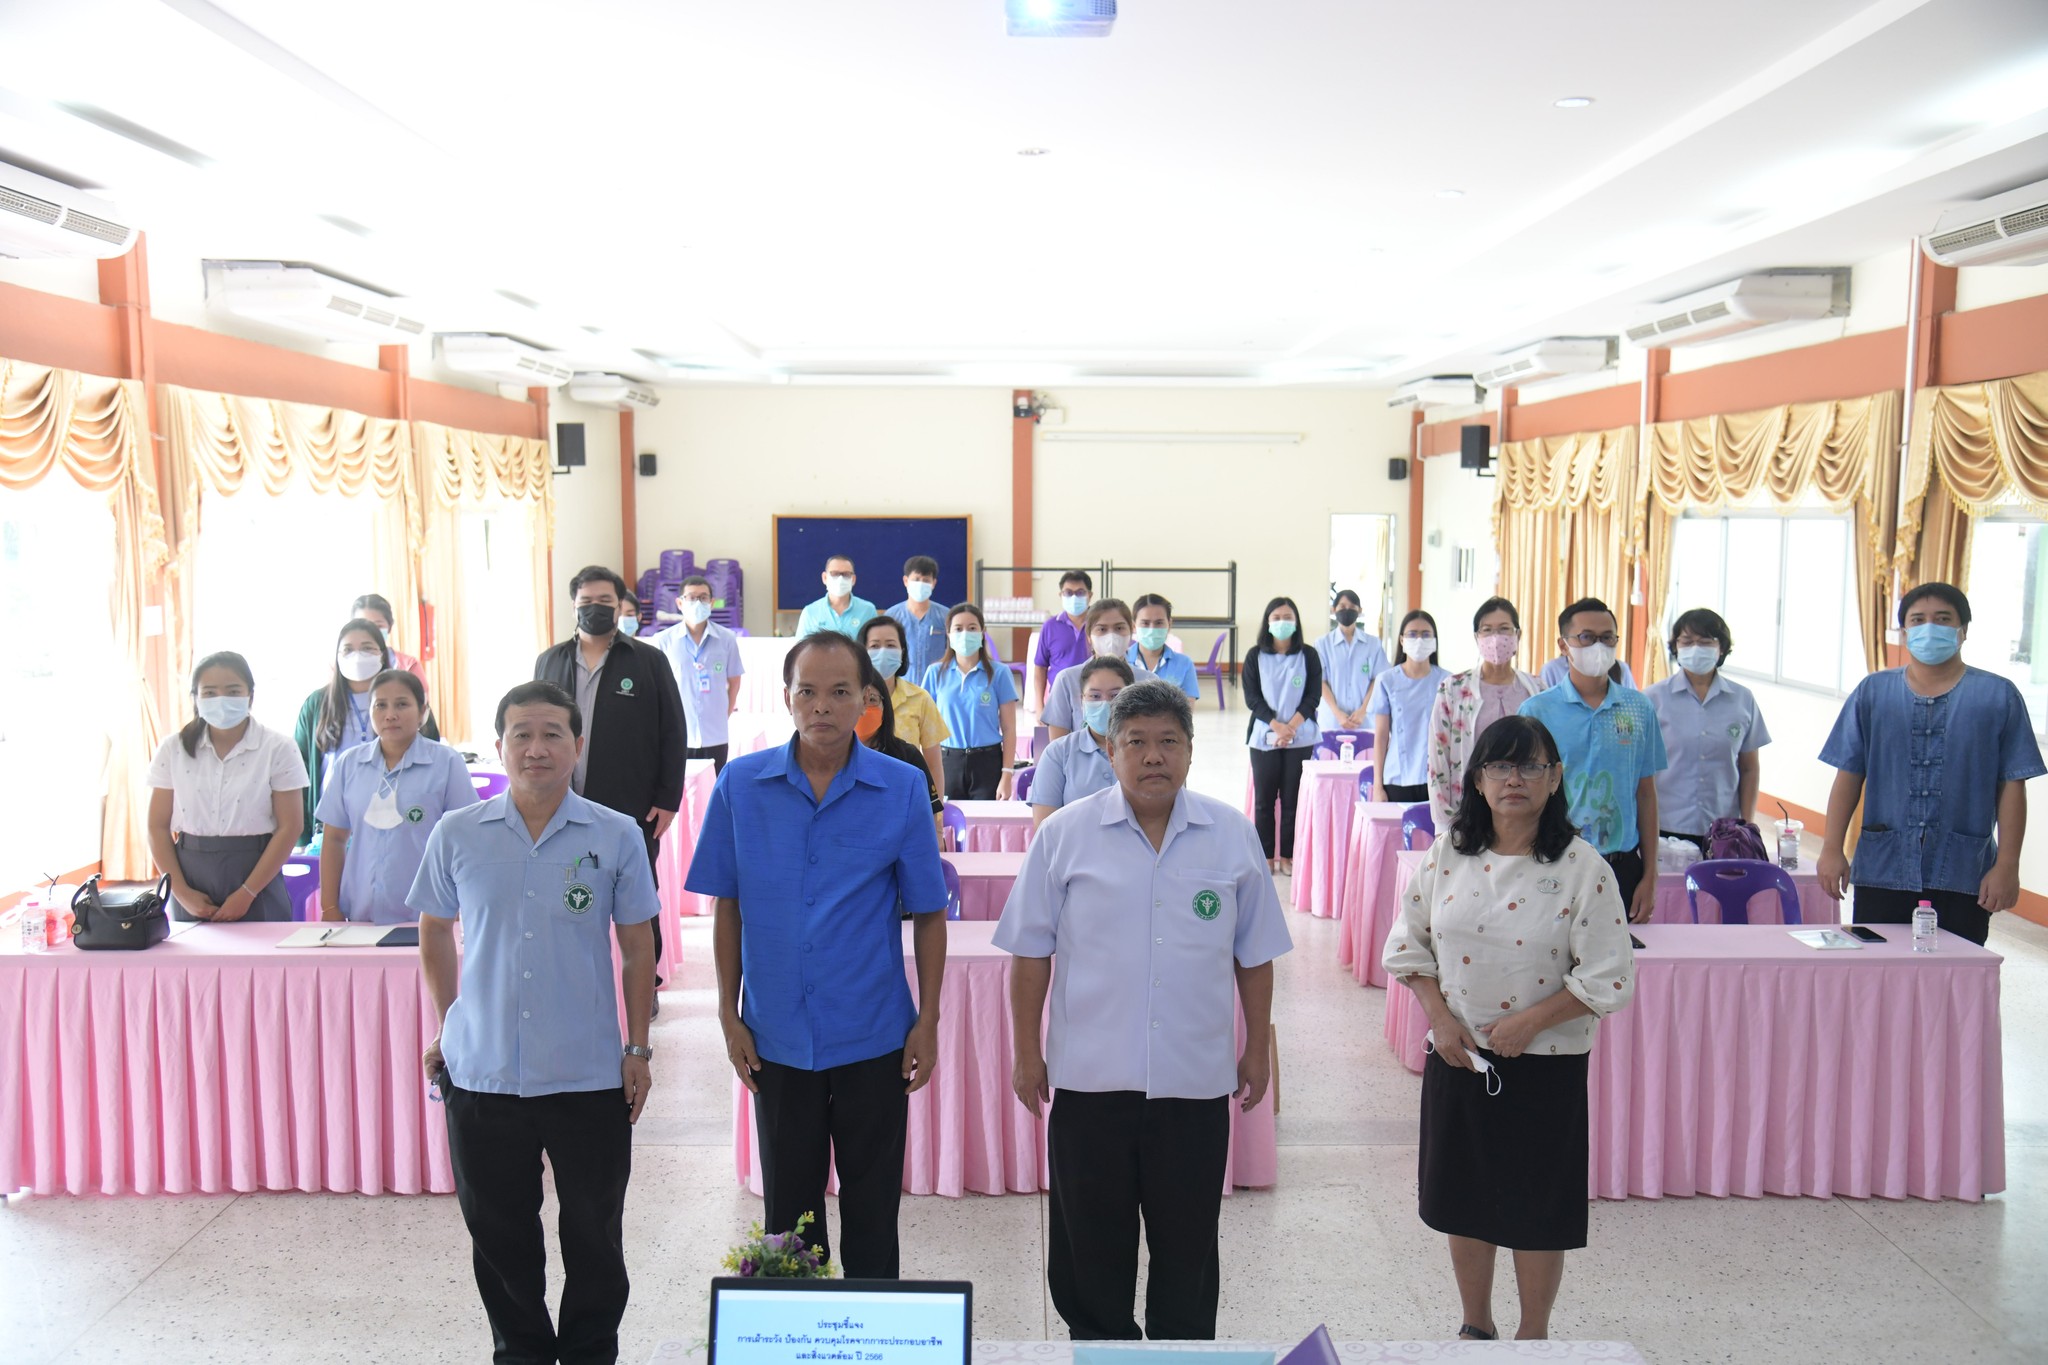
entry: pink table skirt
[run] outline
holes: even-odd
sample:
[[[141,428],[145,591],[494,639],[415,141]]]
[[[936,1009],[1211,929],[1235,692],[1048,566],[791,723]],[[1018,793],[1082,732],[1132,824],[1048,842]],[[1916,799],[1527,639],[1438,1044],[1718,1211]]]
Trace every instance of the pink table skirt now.
[[[1292,884],[1294,907],[1324,918],[1342,915],[1342,904],[1338,894],[1351,835],[1353,809],[1359,804],[1358,775],[1370,767],[1366,762],[1314,759],[1304,762],[1297,811]]]
[[[1634,930],[1644,942],[1633,1003],[1601,1021],[1588,1083],[1592,1141],[1588,1193],[1594,1198],[1787,1195],[1977,1200],[2006,1188],[1998,955],[1945,933],[1935,954],[1914,955],[1904,926],[1875,926],[1890,942],[1850,952],[1809,950],[1775,926],[1649,925]],[[1389,1041],[1414,1053],[1410,1068],[1420,1070],[1421,1008],[1405,990],[1389,999]]]
[[[716,775],[715,765],[709,760],[692,760],[687,766],[683,805],[657,849],[657,873],[660,920],[663,930],[663,956],[657,968],[665,977],[680,970],[680,924],[682,917],[711,915],[714,908],[713,899],[685,891],[685,883]]]
[[[299,926],[264,923],[193,926],[145,953],[59,951],[39,956],[0,956],[0,1034],[11,1050],[0,1084],[0,1189],[30,1188],[41,1194],[163,1194],[273,1191],[443,1193],[453,1188],[441,1107],[428,1099],[419,1058],[436,1025],[414,950],[333,948],[277,951],[272,945]]]
[[[999,919],[1016,878],[1021,870],[1025,855],[1020,852],[966,852],[941,855],[957,870],[961,880],[961,920],[981,922]]]
[[[963,852],[1008,852],[1021,853],[1027,849],[1035,832],[1031,807],[1024,802],[995,800],[951,802],[967,817]]]
[[[1819,886],[1815,866],[1808,862],[1791,874],[1798,890],[1801,918],[1804,925],[1841,923],[1841,903],[1828,896]],[[1691,924],[1693,920],[1683,871],[1661,871],[1651,922],[1658,924]],[[1782,923],[1782,904],[1774,892],[1753,898],[1749,907],[1749,923],[1774,925]],[[1700,924],[1721,924],[1720,904],[1713,896],[1703,891],[1698,898]]]
[[[1009,955],[992,946],[993,924],[958,922],[949,925],[948,958],[942,993],[939,1060],[932,1083],[911,1097],[903,1189],[908,1193],[959,1197],[965,1194],[1037,1193],[1049,1187],[1044,1124],[1026,1111],[1011,1090],[1012,1044],[1008,998]],[[1232,1107],[1229,1185],[1264,1189],[1277,1183],[1277,1154],[1271,1089],[1249,1114]],[[760,1194],[761,1179],[750,1096],[735,1078],[733,1085],[733,1139],[736,1176],[750,1191]],[[915,966],[905,928],[906,971],[915,992]]]
[[[1358,803],[1355,807],[1339,901],[1343,924],[1338,943],[1339,963],[1350,968],[1359,984],[1385,986],[1388,980],[1381,964],[1382,950],[1397,904],[1395,856],[1401,851],[1403,807],[1398,803]]]

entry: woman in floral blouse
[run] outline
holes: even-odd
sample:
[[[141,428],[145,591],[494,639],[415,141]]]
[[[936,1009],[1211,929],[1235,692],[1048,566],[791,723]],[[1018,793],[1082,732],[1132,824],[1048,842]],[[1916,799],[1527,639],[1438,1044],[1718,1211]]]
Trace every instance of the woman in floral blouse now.
[[[1543,689],[1536,678],[1513,668],[1510,662],[1522,641],[1518,612],[1509,600],[1496,596],[1483,603],[1474,616],[1474,630],[1482,665],[1447,678],[1438,689],[1429,727],[1427,784],[1434,825],[1438,831],[1449,830],[1459,810],[1467,758],[1480,735],[1496,720],[1516,713],[1522,703]]]

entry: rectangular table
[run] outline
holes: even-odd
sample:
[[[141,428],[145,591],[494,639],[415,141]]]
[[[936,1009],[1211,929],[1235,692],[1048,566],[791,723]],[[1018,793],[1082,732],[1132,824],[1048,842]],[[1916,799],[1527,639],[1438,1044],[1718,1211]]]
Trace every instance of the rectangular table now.
[[[1590,1061],[1590,1197],[1789,1195],[1977,1200],[2006,1188],[1998,954],[1943,932],[1933,954],[1914,954],[1907,926],[1875,926],[1888,943],[1847,951],[1811,950],[1776,925],[1635,925],[1645,948],[1636,958],[1637,989],[1630,1005],[1603,1019]],[[1420,1071],[1427,1022],[1412,994],[1398,987],[1387,1008],[1387,1036],[1410,1069]]]
[[[999,919],[1013,884],[1021,869],[1026,854],[1020,852],[947,852],[941,856],[956,869],[961,879],[961,921],[993,921]]]
[[[1333,1341],[1340,1365],[1411,1365],[1415,1362],[1498,1362],[1525,1359],[1555,1362],[1599,1362],[1603,1365],[1644,1365],[1643,1357],[1627,1342],[1571,1341],[1546,1339],[1527,1341]],[[1066,1340],[974,1341],[970,1365],[1073,1365],[1075,1343]],[[1155,1350],[1182,1353],[1254,1352],[1271,1354],[1277,1362],[1299,1343],[1227,1341],[1119,1341],[1111,1344],[1118,1352]],[[701,1341],[673,1339],[660,1342],[649,1359],[649,1365],[701,1365],[706,1355]]]
[[[1341,903],[1337,894],[1352,829],[1352,809],[1359,804],[1359,775],[1370,768],[1369,762],[1312,759],[1303,763],[1297,808],[1292,887],[1294,907],[1323,918],[1341,915]]]
[[[1008,998],[1009,955],[992,946],[993,922],[949,923],[948,956],[941,1001],[939,1059],[932,1083],[911,1097],[903,1188],[907,1193],[940,1195],[1034,1193],[1049,1187],[1044,1123],[1027,1112],[1011,1090],[1012,1036]],[[1258,1106],[1246,1113],[1232,1104],[1228,1185],[1261,1188],[1276,1184],[1277,1162],[1273,1092],[1270,1087]],[[742,1184],[758,1195],[761,1185],[751,1098],[735,1077],[733,1084],[733,1146],[736,1174]],[[904,930],[905,968],[915,995],[915,966],[908,925]]]
[[[1022,852],[1028,847],[1035,832],[1032,807],[1026,803],[1012,800],[965,800],[948,803],[960,810],[967,819],[963,852]]]

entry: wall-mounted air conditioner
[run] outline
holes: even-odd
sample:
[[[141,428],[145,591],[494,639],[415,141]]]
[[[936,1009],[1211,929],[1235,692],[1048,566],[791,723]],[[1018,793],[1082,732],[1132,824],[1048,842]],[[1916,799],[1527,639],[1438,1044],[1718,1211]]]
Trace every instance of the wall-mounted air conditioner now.
[[[1004,0],[1007,36],[1020,37],[1108,37],[1112,30],[1118,14],[1117,0]]]
[[[1596,372],[1615,366],[1618,344],[1615,338],[1549,338],[1504,354],[1492,365],[1474,374],[1475,381],[1489,391],[1505,387],[1524,387],[1564,376]]]
[[[1697,344],[1772,325],[1847,315],[1849,304],[1849,270],[1843,269],[1778,271],[1745,276],[1658,305],[1627,331],[1629,342],[1643,348]]]
[[[651,409],[659,405],[659,396],[650,388],[635,384],[623,376],[601,372],[577,372],[568,383],[567,396],[573,401],[623,410],[640,410]]]
[[[1469,406],[1479,404],[1480,392],[1472,375],[1439,375],[1413,380],[1399,387],[1387,401],[1388,408],[1404,408],[1446,406]]]
[[[574,370],[550,359],[548,354],[513,338],[491,333],[441,333],[435,337],[440,362],[451,370],[516,386],[556,388],[568,382],[574,375]]]
[[[404,305],[387,294],[326,273],[313,265],[271,261],[207,260],[203,265],[208,310],[327,340],[401,344],[419,340],[427,334],[426,323],[401,311]]]
[[[2048,181],[2041,181],[1944,213],[1923,246],[1928,257],[1945,266],[2022,266],[2048,262]]]
[[[0,162],[0,258],[111,258],[123,255],[134,245],[138,229],[123,220],[114,205],[45,177]]]

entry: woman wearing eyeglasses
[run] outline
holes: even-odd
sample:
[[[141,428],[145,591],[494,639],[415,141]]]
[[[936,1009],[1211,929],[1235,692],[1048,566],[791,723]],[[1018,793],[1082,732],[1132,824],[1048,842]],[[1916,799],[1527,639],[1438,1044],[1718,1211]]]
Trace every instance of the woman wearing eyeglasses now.
[[[1447,1236],[1463,1313],[1462,1339],[1492,1340],[1499,1334],[1490,1305],[1497,1250],[1511,1248],[1522,1310],[1516,1338],[1546,1338],[1567,1250],[1587,1245],[1588,1056],[1601,1017],[1629,1003],[1634,983],[1632,947],[1617,879],[1597,850],[1577,836],[1566,803],[1558,748],[1546,726],[1522,714],[1498,720],[1477,741],[1464,774],[1458,817],[1433,845],[1408,887],[1382,958],[1389,973],[1414,993],[1430,1019],[1429,1047],[1423,1077],[1419,1155],[1419,1213],[1426,1225]]]
[[[1537,678],[1513,668],[1512,660],[1521,643],[1520,617],[1514,605],[1501,596],[1484,601],[1474,615],[1474,636],[1481,662],[1478,668],[1451,675],[1437,690],[1429,728],[1427,787],[1435,829],[1449,829],[1462,800],[1463,773],[1474,743],[1495,721],[1514,714],[1543,688]]]

